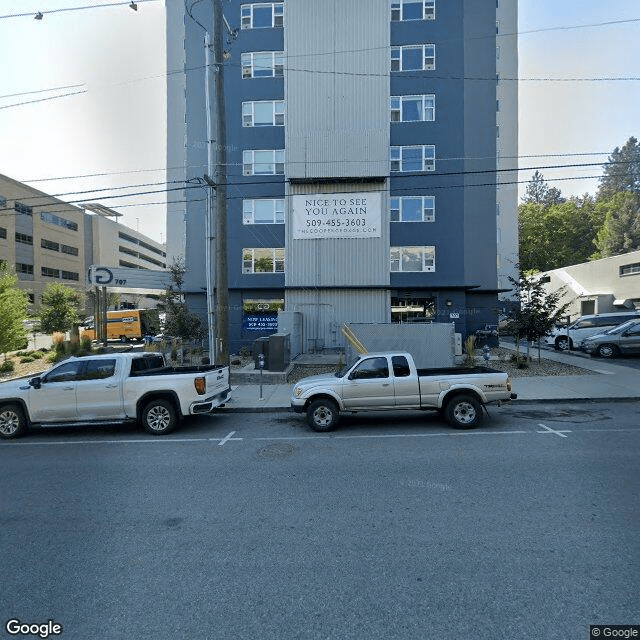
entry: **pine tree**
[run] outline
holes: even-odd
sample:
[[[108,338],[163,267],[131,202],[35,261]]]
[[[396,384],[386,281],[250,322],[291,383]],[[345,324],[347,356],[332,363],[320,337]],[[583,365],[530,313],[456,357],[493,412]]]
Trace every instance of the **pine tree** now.
[[[640,144],[632,135],[621,149],[616,146],[604,167],[597,196],[599,200],[609,198],[617,193],[626,192],[633,192],[640,197]]]
[[[17,277],[8,271],[7,266],[3,263],[0,267],[0,310],[0,351],[6,356],[7,352],[23,347],[24,343],[28,340],[25,328],[23,323],[27,316],[28,301],[25,293],[16,287]]]

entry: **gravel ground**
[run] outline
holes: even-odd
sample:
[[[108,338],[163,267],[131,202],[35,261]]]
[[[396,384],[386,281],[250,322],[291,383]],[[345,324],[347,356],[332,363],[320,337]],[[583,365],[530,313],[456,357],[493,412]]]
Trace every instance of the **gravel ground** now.
[[[532,350],[530,355],[532,359],[528,366],[523,368],[518,368],[515,363],[511,361],[512,356],[515,356],[515,352],[511,350],[502,348],[492,348],[491,357],[488,367],[507,372],[511,378],[538,376],[562,376],[591,374],[591,371],[578,366],[563,364],[544,358],[544,351],[539,362],[537,356],[537,350]],[[330,372],[335,372],[338,368],[334,365],[305,365],[294,367],[287,377],[287,382],[294,383],[304,377]],[[477,363],[484,365],[484,361],[480,358]],[[522,358],[525,355],[521,353]]]

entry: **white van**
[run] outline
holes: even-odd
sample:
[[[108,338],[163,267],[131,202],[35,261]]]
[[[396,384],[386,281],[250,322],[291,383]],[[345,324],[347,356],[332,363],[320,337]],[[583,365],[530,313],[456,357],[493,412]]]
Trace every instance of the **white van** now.
[[[581,317],[566,328],[557,329],[543,339],[545,343],[553,346],[558,350],[576,349],[580,348],[584,339],[590,336],[601,333],[631,319],[640,318],[640,311],[632,311],[628,312],[621,312],[607,313],[595,315],[586,315]]]

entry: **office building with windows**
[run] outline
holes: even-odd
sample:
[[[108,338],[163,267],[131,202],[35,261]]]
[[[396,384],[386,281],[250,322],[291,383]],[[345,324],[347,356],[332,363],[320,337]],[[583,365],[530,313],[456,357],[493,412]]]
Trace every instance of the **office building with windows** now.
[[[516,0],[286,0],[282,2],[229,1],[224,6],[224,79],[227,152],[228,262],[231,352],[275,328],[273,316],[277,309],[300,312],[303,318],[304,349],[342,345],[341,324],[419,321],[453,322],[463,336],[496,321],[496,311],[508,264],[517,262],[517,191],[499,184],[501,170],[515,168],[517,159]],[[212,2],[167,4],[168,181],[185,184],[184,197],[169,205],[167,220],[168,259],[184,256],[187,269],[187,298],[192,309],[206,315],[205,229],[207,156],[204,29],[214,32]],[[500,32],[509,33],[508,44],[501,43]]]
[[[32,311],[36,311],[41,302],[42,293],[48,284],[56,282],[70,286],[81,294],[90,289],[86,274],[92,264],[140,269],[162,270],[166,268],[166,246],[116,221],[122,215],[107,207],[96,203],[73,205],[6,176],[0,174],[0,262],[4,262],[18,277],[18,286],[27,293]],[[150,292],[121,292],[120,299],[121,304],[150,306],[156,301],[144,299],[143,295]]]

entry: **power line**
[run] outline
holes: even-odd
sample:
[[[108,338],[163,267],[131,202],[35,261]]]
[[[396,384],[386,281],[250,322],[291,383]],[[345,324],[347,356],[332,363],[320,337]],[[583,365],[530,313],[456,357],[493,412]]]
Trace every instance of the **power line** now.
[[[44,15],[64,12],[71,12],[108,7],[112,7],[124,5],[140,4],[148,2],[156,2],[160,0],[137,0],[136,3],[128,2],[102,3],[104,4],[79,6],[40,11],[35,15],[40,15],[40,20]],[[0,19],[4,19],[20,17],[33,17],[35,12],[31,11],[32,12],[5,15],[1,15]]]

